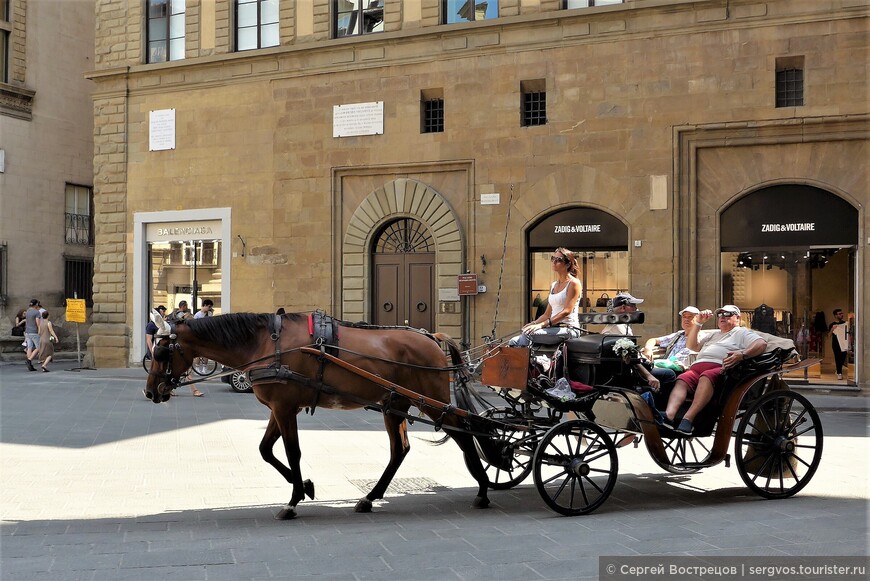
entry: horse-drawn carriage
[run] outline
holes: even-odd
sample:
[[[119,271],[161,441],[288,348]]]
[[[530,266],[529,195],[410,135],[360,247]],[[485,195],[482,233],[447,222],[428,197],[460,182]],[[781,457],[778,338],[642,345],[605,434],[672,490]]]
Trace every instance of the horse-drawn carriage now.
[[[345,323],[318,312],[307,314],[233,314],[170,325],[153,315],[160,329],[145,394],[155,402],[167,401],[195,356],[206,356],[232,368],[246,370],[257,398],[272,411],[260,449],[261,455],[293,485],[293,496],[277,518],[293,518],[304,495],[314,496],[314,484],[301,478],[296,416],[300,410],[364,408],[381,412],[390,438],[391,460],[373,490],[358,502],[355,510],[366,513],[383,495],[409,449],[406,421],[429,423],[450,436],[462,449],[467,467],[480,486],[473,506],[486,507],[489,503],[487,491],[515,487],[533,473],[536,488],[549,507],[564,515],[587,514],[603,504],[615,486],[618,472],[617,447],[644,442],[653,460],[666,471],[685,475],[730,459],[728,451],[733,436],[737,468],[747,487],[767,498],[787,498],[809,483],[821,460],[823,433],[817,412],[805,397],[788,389],[782,374],[811,365],[813,361],[786,364],[794,354],[780,348],[748,361],[729,376],[705,412],[697,417],[693,436],[685,436],[657,423],[632,370],[637,355],[615,352],[614,345],[620,337],[590,334],[568,341],[562,348],[564,374],[578,390],[573,398],[552,396],[552,378],[538,363],[547,347],[513,348],[496,342],[483,346],[480,358],[463,351],[447,336],[414,330]],[[643,313],[580,315],[583,323],[642,323]],[[477,369],[503,402],[496,406],[476,392],[473,371]],[[276,459],[271,448],[282,437],[289,466]],[[439,341],[445,344],[453,365],[448,366]],[[452,375],[454,404],[448,387]],[[412,405],[421,413],[410,414]]]

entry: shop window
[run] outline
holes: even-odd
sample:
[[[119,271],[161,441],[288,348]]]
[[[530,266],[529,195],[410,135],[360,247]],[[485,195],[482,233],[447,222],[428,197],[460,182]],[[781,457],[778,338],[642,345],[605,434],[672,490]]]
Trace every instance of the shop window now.
[[[804,59],[801,55],[800,57],[789,57],[776,60],[776,108],[804,106]]]
[[[279,0],[237,0],[236,7],[236,51],[242,51],[270,47],[279,45]]]
[[[578,263],[577,277],[581,283],[580,312],[607,312],[609,302],[618,292],[627,290],[628,272],[628,251],[591,251],[575,253]],[[544,252],[534,252],[531,257],[531,308],[528,321],[537,317],[546,309],[550,286],[555,279],[550,260],[552,250]]]
[[[85,299],[87,307],[93,306],[93,274],[94,270],[93,259],[88,259],[69,257],[65,257],[64,281],[65,279],[64,294],[65,298],[72,298]]]
[[[589,7],[619,4],[623,4],[624,0],[564,0],[564,5],[565,9],[585,8]]]
[[[147,63],[155,63],[179,60],[183,59],[185,55],[185,18],[186,0],[148,0],[147,25],[147,42],[148,46]]]
[[[380,32],[384,30],[384,0],[332,0],[333,24],[336,38]]]
[[[92,189],[88,187],[67,184],[65,190],[65,242],[68,244],[93,245],[94,241],[93,234],[92,197]]]
[[[465,22],[477,21],[498,18],[499,6],[498,0],[442,0],[442,18],[444,24],[451,24]]]
[[[435,133],[444,131],[444,102],[442,89],[429,89],[421,92],[421,133]]]
[[[544,79],[539,80],[521,81],[521,126],[526,127],[531,126],[546,125],[547,121],[546,94],[546,87]]]

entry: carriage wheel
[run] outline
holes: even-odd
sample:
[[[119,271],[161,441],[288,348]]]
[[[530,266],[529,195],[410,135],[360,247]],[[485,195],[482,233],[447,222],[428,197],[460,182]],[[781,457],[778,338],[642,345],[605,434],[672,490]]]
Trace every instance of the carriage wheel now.
[[[692,464],[705,464],[710,455],[715,436],[702,437],[667,436],[663,435],[661,439],[664,447],[668,462],[664,463],[654,459],[661,468],[673,474],[693,474],[700,471],[701,467]]]
[[[489,479],[489,487],[495,490],[503,490],[513,488],[527,478],[532,468],[532,458],[534,454],[537,430],[512,408],[489,408],[481,412],[480,416],[500,421],[509,424],[519,424],[530,429],[526,430],[513,430],[508,427],[500,427],[494,430],[493,440],[497,441],[511,456],[510,467],[506,470],[491,464],[487,461],[475,437],[475,443],[480,459]]]
[[[600,506],[612,492],[618,473],[618,460],[615,446],[603,428],[585,420],[575,420],[562,423],[549,430],[540,441],[534,457],[534,478],[537,489],[548,506],[560,514],[572,516],[590,513]]]
[[[805,397],[792,391],[780,390],[768,393],[753,404],[740,422],[735,439],[735,454],[738,471],[745,484],[756,493],[765,498],[785,498],[796,494],[811,480],[820,462],[823,448],[823,431],[817,412]]]

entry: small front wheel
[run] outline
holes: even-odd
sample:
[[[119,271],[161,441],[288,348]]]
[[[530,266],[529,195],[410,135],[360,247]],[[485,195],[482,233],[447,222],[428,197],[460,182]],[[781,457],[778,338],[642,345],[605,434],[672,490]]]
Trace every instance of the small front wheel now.
[[[618,473],[618,459],[615,445],[604,429],[586,420],[575,420],[558,424],[547,432],[539,443],[534,458],[534,480],[540,495],[550,508],[563,515],[572,516],[590,513],[603,504],[614,488]]]
[[[192,366],[194,372],[198,375],[204,377],[209,376],[215,373],[217,369],[217,362],[204,357],[195,357]]]
[[[496,490],[506,490],[514,487],[527,478],[531,471],[537,431],[533,423],[528,420],[511,408],[489,408],[481,412],[480,416],[499,421],[504,425],[494,428],[492,440],[502,449],[504,454],[510,456],[507,469],[489,463],[476,438],[475,443],[480,459],[489,479],[489,488]],[[511,429],[514,425],[518,429]]]
[[[788,390],[777,390],[768,393],[755,402],[744,415],[738,427],[735,442],[735,454],[738,471],[745,484],[760,496],[771,499],[791,497],[809,483],[820,463],[823,445],[823,430],[816,410],[804,396]]]

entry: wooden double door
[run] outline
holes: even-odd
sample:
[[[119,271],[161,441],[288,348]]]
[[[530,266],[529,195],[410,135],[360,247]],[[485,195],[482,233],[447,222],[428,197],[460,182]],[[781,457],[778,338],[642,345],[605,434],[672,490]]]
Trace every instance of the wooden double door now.
[[[435,320],[433,298],[434,286],[435,252],[406,252],[408,253],[373,254],[373,323],[378,325],[395,326],[403,325],[423,329],[434,332]]]

